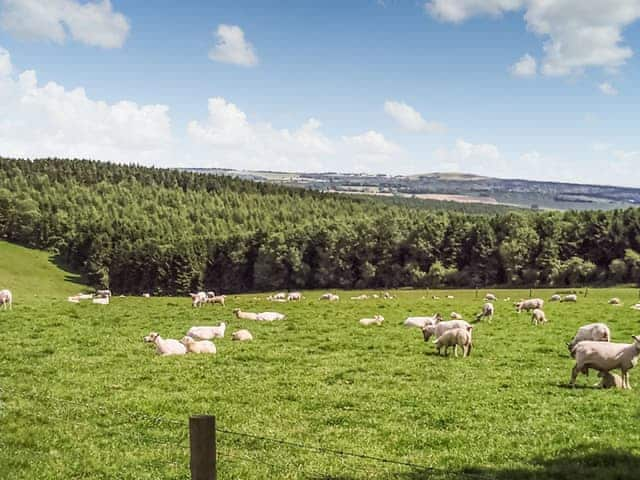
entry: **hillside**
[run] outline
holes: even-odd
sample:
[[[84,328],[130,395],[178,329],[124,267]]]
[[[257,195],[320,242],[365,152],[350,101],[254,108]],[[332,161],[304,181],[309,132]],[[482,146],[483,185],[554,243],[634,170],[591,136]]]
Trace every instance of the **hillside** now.
[[[13,292],[15,302],[19,302],[25,298],[33,298],[36,292],[38,297],[63,297],[77,293],[87,288],[81,281],[80,276],[66,271],[56,265],[48,252],[26,248],[4,241],[0,241],[0,285],[0,289],[8,288]]]

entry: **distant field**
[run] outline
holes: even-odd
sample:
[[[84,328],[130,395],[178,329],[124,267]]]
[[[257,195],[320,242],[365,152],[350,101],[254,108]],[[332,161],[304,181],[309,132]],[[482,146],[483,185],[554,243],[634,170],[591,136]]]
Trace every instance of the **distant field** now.
[[[638,391],[604,391],[592,388],[597,376],[579,377],[580,388],[566,389],[572,363],[564,344],[581,324],[606,320],[616,341],[630,342],[630,335],[640,333],[640,313],[628,308],[639,299],[637,289],[593,289],[576,304],[547,304],[549,325],[532,327],[527,314],[516,314],[506,298],[528,297],[528,290],[499,290],[494,323],[479,323],[474,329],[475,348],[470,359],[436,357],[433,346],[424,342],[419,331],[401,326],[405,316],[457,312],[470,319],[483,303],[474,291],[438,291],[441,300],[431,300],[432,291],[395,290],[396,300],[348,300],[361,292],[340,292],[340,303],[320,303],[319,292],[306,292],[303,302],[284,304],[266,302],[265,295],[229,296],[228,305],[193,309],[186,298],[114,298],[111,306],[66,303],[66,295],[79,289],[64,282],[61,272],[58,293],[48,281],[19,285],[13,312],[0,312],[0,479],[187,479],[189,462],[186,420],[191,413],[214,413],[221,429],[407,462],[435,469],[429,470],[317,452],[228,433],[218,436],[219,479],[474,479],[561,479],[578,478],[635,479],[640,465],[640,431],[638,427]],[[180,338],[191,325],[213,324],[227,320],[230,331],[248,327],[255,335],[254,343],[237,344],[226,338],[217,341],[218,355],[159,358],[141,337],[154,329],[166,337]],[[250,311],[276,310],[288,314],[286,320],[269,324],[235,320],[230,311],[237,306]],[[379,313],[386,318],[382,327],[361,328],[356,320]],[[611,296],[621,297],[624,307],[606,305]],[[50,298],[32,294],[46,284]],[[3,286],[11,279],[2,265],[0,271]],[[631,384],[639,383],[640,371],[631,372]],[[553,291],[538,290],[533,293],[547,299]]]

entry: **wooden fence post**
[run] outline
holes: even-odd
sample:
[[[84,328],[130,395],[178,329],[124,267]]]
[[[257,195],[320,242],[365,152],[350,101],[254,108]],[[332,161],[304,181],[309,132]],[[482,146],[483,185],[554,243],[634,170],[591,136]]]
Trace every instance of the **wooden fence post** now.
[[[216,434],[215,417],[207,415],[197,415],[189,417],[190,449],[190,467],[192,480],[217,480],[216,463]]]

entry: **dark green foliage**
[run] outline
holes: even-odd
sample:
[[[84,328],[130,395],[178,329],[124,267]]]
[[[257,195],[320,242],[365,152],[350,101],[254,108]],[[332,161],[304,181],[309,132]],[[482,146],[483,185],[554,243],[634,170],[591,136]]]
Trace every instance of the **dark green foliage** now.
[[[465,206],[466,212],[454,210],[455,204],[431,204],[389,201],[378,198],[354,198],[240,180],[229,177],[78,160],[49,159],[34,161],[0,159],[0,236],[13,242],[54,251],[70,266],[82,271],[92,285],[126,293],[180,294],[204,288],[225,292],[304,288],[389,288],[401,286],[552,285],[573,285],[588,282],[639,282],[640,276],[640,210],[634,210],[534,213]]]

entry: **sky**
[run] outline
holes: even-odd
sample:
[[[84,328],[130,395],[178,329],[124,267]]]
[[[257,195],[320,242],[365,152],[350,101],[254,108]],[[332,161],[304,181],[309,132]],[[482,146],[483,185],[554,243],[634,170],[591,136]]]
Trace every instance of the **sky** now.
[[[275,1],[0,0],[0,156],[27,158],[51,156],[83,158],[166,167],[206,167],[298,171],[327,171],[407,174],[452,171],[502,177],[566,181],[640,187],[640,60],[640,0],[301,0]]]

